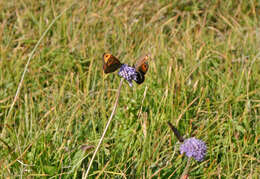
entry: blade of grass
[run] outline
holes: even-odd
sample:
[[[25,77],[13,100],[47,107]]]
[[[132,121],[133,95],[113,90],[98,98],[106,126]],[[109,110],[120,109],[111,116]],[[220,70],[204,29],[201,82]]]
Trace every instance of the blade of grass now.
[[[1,137],[4,137],[6,132],[5,127],[9,120],[11,113],[16,102],[19,96],[20,92],[25,76],[26,73],[31,60],[36,50],[42,41],[43,39],[49,31],[53,25],[66,11],[72,7],[75,3],[74,3],[69,6],[69,7],[65,9],[56,17],[53,20],[41,36],[39,40],[37,42],[30,54],[26,64],[23,72],[19,83],[17,88],[15,96],[8,112],[8,114],[6,120],[4,122],[3,128],[2,132]]]

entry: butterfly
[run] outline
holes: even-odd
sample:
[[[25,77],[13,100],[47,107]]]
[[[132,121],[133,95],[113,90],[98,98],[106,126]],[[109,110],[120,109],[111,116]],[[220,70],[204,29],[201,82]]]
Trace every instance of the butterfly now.
[[[145,79],[145,75],[148,70],[149,66],[147,60],[148,62],[148,55],[145,56],[139,59],[133,67],[136,71],[136,78],[133,80],[138,84],[139,84],[143,83]],[[104,53],[103,56],[103,69],[105,74],[114,72],[119,69],[123,65],[116,57],[109,53]]]
[[[140,84],[144,82],[145,78],[145,75],[148,70],[149,67],[148,62],[147,63],[149,57],[147,56],[149,55],[147,55],[143,57],[138,60],[134,66],[135,70],[136,69],[137,73],[137,77],[136,81],[135,79],[136,83]]]
[[[104,53],[103,56],[103,69],[105,74],[114,72],[122,66],[121,62],[114,56],[113,55],[108,53]]]

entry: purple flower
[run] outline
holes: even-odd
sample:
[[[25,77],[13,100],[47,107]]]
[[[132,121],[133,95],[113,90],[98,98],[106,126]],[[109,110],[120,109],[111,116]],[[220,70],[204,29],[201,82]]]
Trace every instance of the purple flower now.
[[[132,81],[133,80],[137,80],[137,73],[135,69],[135,68],[129,66],[125,64],[123,64],[120,68],[119,73],[118,71],[119,76],[123,77],[124,78],[128,81],[130,87],[132,87],[133,86]]]
[[[185,139],[183,144],[181,144],[180,149],[181,154],[185,153],[187,157],[192,157],[196,159],[194,160],[201,161],[204,159],[204,158],[206,154],[207,148],[206,144],[201,140],[199,140],[193,137],[194,138],[191,138]]]

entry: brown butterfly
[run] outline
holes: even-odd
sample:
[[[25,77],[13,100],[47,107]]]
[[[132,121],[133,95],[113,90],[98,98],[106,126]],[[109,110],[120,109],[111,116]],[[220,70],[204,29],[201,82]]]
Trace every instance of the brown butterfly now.
[[[145,78],[145,75],[148,70],[149,66],[147,60],[148,62],[148,55],[147,55],[143,57],[138,60],[134,66],[135,70],[136,68],[137,74],[137,79],[136,81],[135,79],[136,83],[140,84],[144,82]]]
[[[122,65],[120,61],[114,56],[113,55],[108,53],[104,53],[103,56],[103,69],[105,73],[111,73],[115,71],[121,67]]]

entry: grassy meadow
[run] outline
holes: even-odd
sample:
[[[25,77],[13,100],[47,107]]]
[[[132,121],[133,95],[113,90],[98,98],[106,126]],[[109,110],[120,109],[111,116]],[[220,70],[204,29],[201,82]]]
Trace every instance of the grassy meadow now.
[[[188,159],[185,155],[181,155],[179,149],[180,144],[167,124],[169,120],[185,138],[195,137],[206,142],[208,148],[205,160],[201,162],[192,159],[190,165],[189,178],[258,178],[260,174],[260,18],[260,2],[256,0],[242,1],[229,0],[201,1],[190,0],[178,1],[150,1],[146,0],[126,1],[105,1],[41,0],[31,1],[2,0],[0,5],[0,178],[79,178],[84,177],[89,163],[113,109],[120,80],[117,72],[105,75],[102,68],[102,54],[107,51],[119,58],[122,63],[133,64],[141,55],[150,54],[149,69],[144,83],[140,85],[134,84],[132,89],[124,80],[115,114],[89,172],[89,178],[179,178],[185,169]]]

